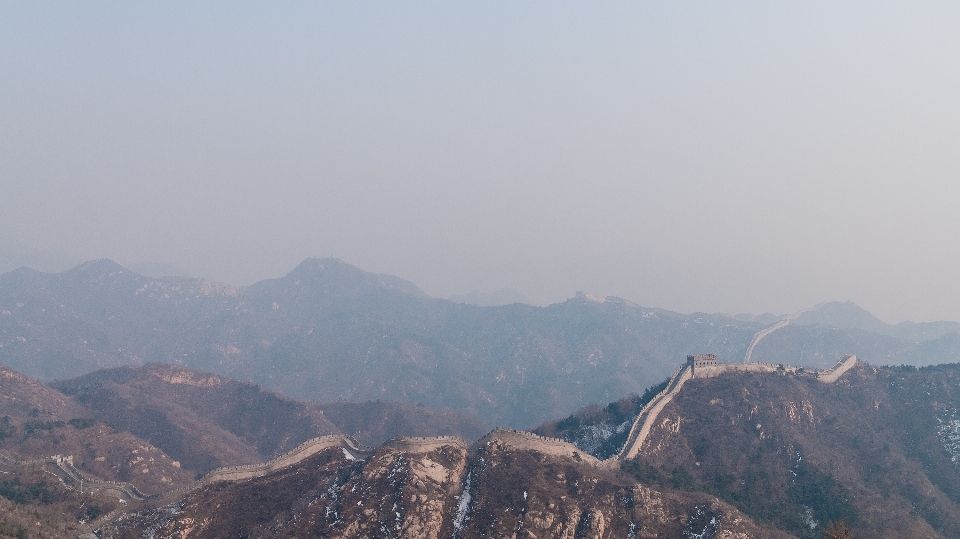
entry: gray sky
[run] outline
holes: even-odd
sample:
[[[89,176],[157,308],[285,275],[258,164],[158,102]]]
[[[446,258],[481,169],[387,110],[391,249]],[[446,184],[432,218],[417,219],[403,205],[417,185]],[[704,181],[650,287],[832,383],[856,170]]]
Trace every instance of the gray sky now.
[[[510,287],[541,303],[563,300],[578,289],[685,312],[789,312],[827,300],[852,300],[888,321],[960,319],[960,8],[957,2],[700,2],[202,3],[28,2],[0,3],[0,270],[24,264],[51,271],[102,256],[127,265],[161,262],[198,276],[240,284],[282,275],[307,256],[336,256],[366,269],[403,276],[436,296]]]

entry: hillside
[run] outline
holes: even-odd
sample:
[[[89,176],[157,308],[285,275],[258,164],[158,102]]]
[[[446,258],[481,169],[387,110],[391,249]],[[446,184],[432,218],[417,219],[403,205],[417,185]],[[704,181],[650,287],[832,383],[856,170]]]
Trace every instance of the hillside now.
[[[99,371],[70,380],[55,382],[53,386],[86,406],[92,417],[152,441],[195,473],[205,473],[217,467],[256,463],[289,450],[306,440],[327,434],[347,433],[374,447],[395,436],[461,435],[474,441],[490,430],[485,424],[467,415],[447,410],[434,410],[410,404],[384,401],[361,403],[348,402],[318,403],[291,400],[255,385],[177,366],[149,363],[142,367],[121,367]]]
[[[646,386],[668,374],[674,362],[691,348],[716,350],[726,357],[739,357],[760,325],[721,316],[685,315],[644,308],[613,298],[596,302],[584,296],[544,308],[518,304],[496,307],[480,307],[431,298],[409,283],[395,277],[368,273],[334,259],[309,259],[283,277],[240,289],[195,279],[142,277],[109,261],[93,261],[56,275],[21,269],[0,276],[0,363],[45,380],[70,378],[104,368],[160,362],[184,366],[256,383],[293,398],[324,401],[396,400],[461,411],[493,424],[528,426],[565,413],[589,402],[606,401]]]
[[[590,455],[605,457],[616,452],[618,429],[662,388],[662,383],[602,407],[594,405],[538,428],[542,435],[566,437],[580,447],[514,430],[494,430],[472,445],[456,437],[391,440],[369,451],[338,436],[324,438],[296,458],[286,456],[265,467],[216,472],[180,497],[142,501],[126,518],[97,521],[105,537],[139,537],[149,528],[159,537],[175,537],[191,528],[191,536],[362,537],[400,532],[419,537],[474,537],[520,531],[527,537],[577,536],[757,537],[820,538],[827,527],[849,526],[855,537],[944,538],[960,534],[960,365],[891,368],[849,363],[854,367],[830,384],[804,371],[742,372],[688,380],[663,409],[635,459],[598,461]],[[200,393],[219,388],[206,398],[169,389],[144,391],[180,395],[184,402],[220,402],[233,382],[178,368],[155,365],[140,369],[114,369],[72,382],[89,394],[126,387],[151,387],[150,379],[175,377]],[[7,485],[0,496],[14,502],[13,510],[35,506],[49,526],[65,530],[79,521],[56,519],[53,510],[74,510],[73,491],[28,474]],[[11,412],[50,400],[47,415],[51,421],[78,413],[85,405],[14,373],[5,377]],[[362,405],[336,402],[340,414],[382,436],[395,405],[375,402]],[[103,424],[92,418],[89,424],[54,425],[50,430],[66,440],[71,429],[106,434]],[[15,428],[4,444],[25,433],[23,420],[8,416]],[[410,424],[443,424],[426,413],[422,419],[404,419]]]
[[[180,463],[149,442],[131,433],[93,418],[94,414],[85,406],[51,388],[13,371],[0,367],[0,456],[0,461],[29,460],[60,454],[73,456],[76,467],[96,478],[118,481],[129,481],[144,493],[158,493],[168,491],[191,482],[192,474],[181,468]]]
[[[192,537],[203,538],[238,537],[414,537],[418,538],[531,537],[690,537],[787,538],[786,534],[757,525],[729,505],[707,495],[648,488],[577,460],[572,456],[555,456],[512,446],[492,434],[473,452],[457,440],[386,444],[363,460],[353,460],[334,447],[294,466],[252,481],[207,485],[176,505],[141,512],[102,529],[104,538],[139,538],[147,529],[156,538]]]
[[[54,387],[87,407],[94,418],[152,441],[188,469],[201,474],[218,467],[260,462],[313,437],[341,432],[313,405],[285,399],[276,394],[253,385],[210,374],[170,365],[150,364],[143,367],[122,367],[100,371],[74,379],[54,383]]]
[[[623,470],[646,483],[711,493],[729,502],[761,522],[766,522],[801,537],[817,537],[828,522],[847,521],[860,537],[956,537],[960,531],[960,385],[960,365],[953,364],[917,369],[909,367],[874,367],[862,363],[830,386],[809,377],[771,374],[742,374],[690,380],[657,418],[655,426],[638,459],[623,463]],[[637,396],[602,407],[587,407],[562,420],[547,422],[536,430],[541,434],[565,438],[592,455],[606,456],[625,411],[636,409]]]
[[[387,402],[318,404],[288,400],[253,385],[175,366],[154,364],[141,367],[121,367],[97,372],[72,380],[59,382],[56,389],[0,366],[0,537],[76,537],[88,521],[139,503],[137,495],[153,499],[197,484],[195,479],[215,465],[253,464],[264,461],[324,433],[339,431],[327,414],[365,441],[405,434],[466,434],[475,440],[488,431],[480,422],[463,414],[407,404]],[[55,464],[53,454],[67,456],[86,485]],[[132,485],[133,490],[124,488],[104,491],[102,481],[114,481]]]
[[[957,445],[957,411],[960,406],[960,366],[949,365],[918,370],[882,368],[861,364],[832,386],[807,377],[777,375],[743,374],[691,380],[662,412],[641,455],[623,468],[648,483],[711,493],[725,500],[757,519],[802,537],[816,537],[828,522],[846,520],[860,537],[960,537],[960,452]]]

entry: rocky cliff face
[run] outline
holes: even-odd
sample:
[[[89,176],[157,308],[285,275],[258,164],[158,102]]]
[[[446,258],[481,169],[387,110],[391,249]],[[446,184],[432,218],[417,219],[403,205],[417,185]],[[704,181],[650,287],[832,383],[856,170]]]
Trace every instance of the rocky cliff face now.
[[[274,474],[249,481],[211,485],[198,490],[176,505],[142,511],[103,529],[103,537],[134,538],[148,533],[155,538],[284,537],[374,537],[441,538],[511,537],[533,538],[684,537],[714,538],[789,537],[777,531],[762,528],[730,506],[708,495],[651,489],[614,472],[567,456],[552,455],[529,449],[518,449],[492,435],[472,451],[456,440],[427,443],[392,443],[381,447],[364,460],[352,459],[341,448],[332,448]]]

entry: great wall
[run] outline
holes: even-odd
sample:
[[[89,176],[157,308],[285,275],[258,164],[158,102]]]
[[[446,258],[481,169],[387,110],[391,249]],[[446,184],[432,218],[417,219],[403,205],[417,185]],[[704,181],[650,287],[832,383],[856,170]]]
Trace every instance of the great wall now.
[[[753,339],[749,345],[745,354],[744,363],[749,363],[754,349],[764,337],[790,324],[791,319],[787,318],[778,322],[772,326],[764,329],[756,333]]]
[[[820,371],[780,364],[750,363],[751,353],[761,339],[790,323],[789,318],[757,333],[748,348],[743,363],[720,363],[714,354],[689,355],[686,362],[672,376],[664,389],[644,405],[634,420],[623,448],[618,454],[604,460],[599,460],[566,440],[541,436],[531,432],[502,427],[497,428],[479,440],[477,446],[499,443],[516,449],[537,451],[544,454],[569,458],[600,467],[617,469],[622,461],[631,459],[639,455],[659,415],[690,379],[715,377],[727,373],[775,373],[809,377],[824,383],[833,383],[858,363],[855,355],[847,354],[831,369]],[[16,467],[53,465],[64,484],[71,483],[85,492],[113,495],[121,499],[145,501],[156,507],[175,502],[199,487],[220,482],[233,482],[256,478],[289,467],[330,448],[339,447],[348,459],[363,459],[373,454],[375,449],[364,447],[347,435],[327,435],[305,441],[286,453],[262,463],[219,468],[210,471],[193,484],[161,495],[146,496],[130,483],[99,480],[85,475],[73,466],[73,456],[54,455],[46,458],[18,461],[0,454],[0,465]],[[470,446],[462,439],[455,436],[432,437],[398,437],[383,444],[383,448],[412,453],[425,453],[450,444],[466,451]],[[83,527],[91,530],[119,516],[122,511],[118,510]]]
[[[516,449],[537,451],[544,454],[563,457],[571,457],[577,460],[600,466],[604,462],[586,453],[575,445],[563,439],[541,436],[531,432],[502,427],[499,427],[479,440],[478,445],[484,445],[498,441],[505,445]]]
[[[0,464],[12,467],[40,467],[51,464],[57,472],[56,474],[64,484],[71,483],[79,488],[82,492],[108,494],[113,495],[121,499],[142,500],[148,497],[131,484],[127,482],[121,482],[102,480],[87,476],[73,466],[73,456],[55,455],[44,458],[21,461],[12,459],[0,454]]]
[[[833,367],[825,371],[819,371],[780,364],[752,363],[719,363],[715,355],[710,354],[688,355],[688,362],[675,373],[667,387],[643,407],[635,420],[627,441],[619,455],[610,459],[626,460],[637,457],[659,414],[680,390],[685,382],[693,378],[711,378],[726,373],[743,373],[747,372],[791,374],[811,377],[825,383],[833,383],[856,364],[857,360],[856,356],[851,354],[846,355]]]
[[[524,450],[533,450],[546,454],[571,458],[598,466],[616,468],[621,461],[634,458],[640,453],[660,413],[690,379],[715,377],[725,373],[776,373],[810,377],[825,383],[833,383],[857,363],[856,355],[846,355],[831,369],[820,371],[791,366],[760,363],[719,363],[713,354],[689,355],[687,363],[680,367],[669,380],[667,386],[644,406],[635,418],[621,453],[604,460],[599,460],[566,440],[541,436],[531,432],[502,427],[497,428],[482,438],[476,445],[488,444],[497,441],[507,446]],[[0,454],[0,464],[12,467],[53,465],[64,482],[73,484],[86,492],[110,494],[122,499],[149,501],[153,504],[164,504],[173,502],[199,487],[218,482],[233,482],[256,478],[298,463],[326,449],[339,447],[349,459],[362,459],[373,454],[373,449],[366,448],[347,435],[327,435],[305,441],[286,453],[262,463],[218,468],[209,472],[192,485],[157,496],[147,496],[130,483],[99,480],[85,475],[74,467],[72,456],[55,455],[47,458],[17,461]],[[446,445],[467,449],[469,444],[457,436],[434,437],[399,437],[384,443],[383,448],[415,453],[425,453]]]

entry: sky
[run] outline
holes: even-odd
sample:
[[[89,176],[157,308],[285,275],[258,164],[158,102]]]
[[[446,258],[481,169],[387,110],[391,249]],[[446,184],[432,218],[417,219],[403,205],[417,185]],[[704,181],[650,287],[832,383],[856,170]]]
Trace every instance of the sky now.
[[[960,319],[960,4],[954,2],[135,2],[0,2],[0,272],[24,265],[55,272],[93,258],[242,285],[282,276],[307,257],[334,256],[369,271],[399,275],[438,297],[511,287],[540,305],[564,300],[580,290],[682,312],[789,313],[826,301],[854,301],[888,322]]]

